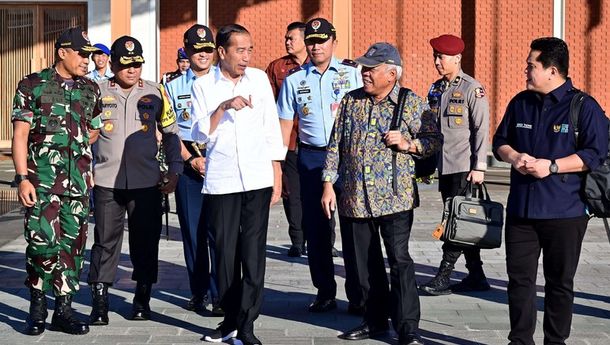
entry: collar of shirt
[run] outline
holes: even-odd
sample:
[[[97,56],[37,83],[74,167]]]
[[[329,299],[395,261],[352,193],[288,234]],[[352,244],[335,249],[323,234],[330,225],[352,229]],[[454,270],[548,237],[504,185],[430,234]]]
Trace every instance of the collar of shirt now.
[[[307,64],[303,65],[306,70],[308,75],[311,73],[316,73],[321,75],[324,73],[320,73],[316,67],[312,62],[308,62]],[[327,71],[330,70],[338,71],[339,63],[339,61],[333,56],[328,67]]]
[[[560,100],[565,96],[567,92],[573,89],[573,85],[571,79],[567,78],[565,82],[547,94],[545,95],[538,93],[537,92],[538,99],[542,101],[546,100],[550,100],[554,103],[556,103]]]
[[[215,70],[214,72],[215,82],[217,82],[221,81],[233,83],[233,81],[226,77],[222,72],[222,67],[219,65]],[[250,74],[250,69],[246,68],[243,75],[240,78],[237,83],[239,83],[238,84],[251,79],[249,76]],[[245,78],[246,80],[243,79]]]
[[[401,86],[396,82],[390,93],[380,101],[377,103],[375,103],[374,97],[371,95],[366,94],[372,103],[373,104],[380,104],[386,101],[391,101],[394,105],[398,105],[398,97]]]

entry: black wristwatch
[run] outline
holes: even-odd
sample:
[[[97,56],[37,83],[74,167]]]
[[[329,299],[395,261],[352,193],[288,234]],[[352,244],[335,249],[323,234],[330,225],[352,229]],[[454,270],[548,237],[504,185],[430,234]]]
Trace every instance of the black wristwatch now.
[[[557,174],[558,172],[558,165],[556,163],[554,159],[550,161],[552,162],[551,163],[549,167],[550,174]]]
[[[15,175],[14,180],[15,185],[19,185],[22,181],[27,180],[28,180],[28,175],[24,175],[19,174]]]
[[[186,161],[185,159],[185,164],[186,164],[190,165],[191,163],[196,157],[195,155],[191,155]]]

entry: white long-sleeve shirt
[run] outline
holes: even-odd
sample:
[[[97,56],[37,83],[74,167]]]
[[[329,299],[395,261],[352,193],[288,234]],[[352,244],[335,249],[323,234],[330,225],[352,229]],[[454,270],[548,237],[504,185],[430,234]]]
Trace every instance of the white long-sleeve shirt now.
[[[245,73],[237,84],[222,75],[221,69],[217,67],[215,71],[197,79],[193,84],[191,94],[192,94],[194,123],[191,130],[193,140],[200,143],[207,143],[206,176],[202,190],[203,194],[227,194],[255,190],[273,186],[274,179],[272,161],[284,160],[286,152],[281,133],[275,99],[267,75],[261,70],[253,68],[246,68]],[[253,108],[246,107],[238,111],[231,109],[225,111],[216,129],[210,134],[210,118],[221,103],[236,96],[242,96],[247,100],[251,97]]]

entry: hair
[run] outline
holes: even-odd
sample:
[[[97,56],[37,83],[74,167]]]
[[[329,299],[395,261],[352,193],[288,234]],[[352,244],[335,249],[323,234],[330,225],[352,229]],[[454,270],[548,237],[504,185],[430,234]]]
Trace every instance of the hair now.
[[[386,64],[386,71],[391,71],[389,70],[395,69],[396,71],[396,80],[398,81],[400,80],[402,75],[403,69],[401,66],[390,64]]]
[[[305,31],[306,25],[305,23],[296,21],[291,23],[287,26],[286,32],[287,31],[291,31],[295,29],[299,29],[302,33]]]
[[[216,35],[215,41],[217,46],[227,49],[229,46],[230,39],[233,34],[240,33],[250,34],[248,30],[244,27],[238,24],[231,24],[223,26],[219,29]]]
[[[560,75],[567,79],[569,68],[569,52],[567,44],[561,39],[554,37],[544,37],[533,40],[530,45],[530,49],[536,51],[540,51],[540,54],[536,60],[541,63],[544,68],[548,68],[552,66],[556,67]]]

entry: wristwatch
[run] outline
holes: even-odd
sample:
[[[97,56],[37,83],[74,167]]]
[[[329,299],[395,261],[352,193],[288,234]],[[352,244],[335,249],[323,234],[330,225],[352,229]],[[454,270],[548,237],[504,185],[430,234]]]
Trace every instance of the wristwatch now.
[[[558,165],[556,163],[554,159],[550,161],[552,162],[551,163],[549,167],[550,174],[557,174],[558,172]]]
[[[185,159],[185,163],[189,165],[190,165],[192,161],[196,158],[198,158],[194,155],[191,155],[186,161]]]
[[[28,175],[24,175],[19,174],[15,175],[14,180],[14,181],[16,185],[19,185],[22,181],[27,180],[28,180]]]

